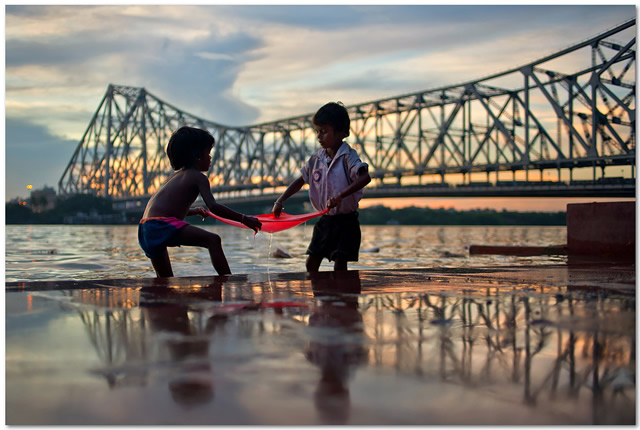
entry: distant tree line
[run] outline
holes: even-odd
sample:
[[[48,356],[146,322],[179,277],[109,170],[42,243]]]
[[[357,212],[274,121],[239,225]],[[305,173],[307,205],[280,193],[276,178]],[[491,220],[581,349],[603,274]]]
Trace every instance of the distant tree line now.
[[[385,206],[375,206],[360,210],[359,220],[361,224],[376,225],[392,224],[407,225],[528,225],[551,226],[566,226],[566,212],[530,212],[498,211],[490,209],[478,209],[463,211],[439,208],[439,209],[411,207],[392,209]]]
[[[359,210],[359,219],[362,225],[384,225],[388,224],[407,225],[521,225],[562,226],[566,225],[566,212],[530,212],[498,211],[490,209],[478,209],[463,211],[441,208],[437,209],[413,207],[394,209],[384,206],[374,206]],[[34,214],[29,207],[11,203],[6,203],[6,224],[63,224],[65,216],[73,216],[79,213],[114,214],[111,199],[88,195],[76,195],[63,199],[59,198],[54,209]],[[267,205],[252,206],[246,204],[239,206],[231,206],[234,210],[249,214],[269,213],[271,206]],[[308,205],[298,204],[293,204],[286,208],[287,212],[293,214],[303,213],[308,210]],[[139,219],[141,213],[136,217],[128,218],[135,224]],[[205,224],[216,224],[215,220],[208,218]]]
[[[63,224],[65,216],[71,216],[80,213],[90,213],[109,214],[114,213],[111,200],[107,198],[89,195],[79,194],[64,198],[57,197],[54,209],[44,210],[39,213],[32,212],[31,207],[20,205],[16,203],[6,203],[5,211],[6,219],[6,224]]]

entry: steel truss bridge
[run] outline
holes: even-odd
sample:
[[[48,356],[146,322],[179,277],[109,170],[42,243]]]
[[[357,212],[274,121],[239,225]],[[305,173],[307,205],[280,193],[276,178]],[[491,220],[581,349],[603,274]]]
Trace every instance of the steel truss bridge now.
[[[358,151],[374,179],[365,191],[365,197],[464,196],[544,196],[635,197],[636,27],[633,19],[590,39],[533,62],[479,80],[348,106],[351,122],[350,144]],[[214,195],[221,201],[272,201],[299,172],[299,168],[318,147],[310,114],[243,127],[232,127],[194,116],[152,95],[143,88],[110,85],[58,183],[61,195],[80,193],[111,197],[127,206],[139,206],[173,173],[164,151],[172,132],[184,124],[208,129],[217,141],[208,175]]]

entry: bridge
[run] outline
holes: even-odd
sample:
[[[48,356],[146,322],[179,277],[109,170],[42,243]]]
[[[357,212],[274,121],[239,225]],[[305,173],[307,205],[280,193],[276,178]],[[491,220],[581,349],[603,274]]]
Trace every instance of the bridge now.
[[[368,165],[373,180],[365,192],[365,198],[382,197],[456,196],[463,197],[635,197],[635,123],[636,27],[634,18],[594,37],[530,63],[476,80],[348,106],[351,122],[349,142]],[[57,184],[61,195],[82,193],[113,197],[121,208],[139,208],[172,172],[164,150],[172,132],[184,124],[209,130],[216,140],[211,167],[208,174],[213,194],[222,202],[273,201],[299,173],[299,168],[318,147],[311,120],[313,113],[249,126],[229,127],[188,113],[156,97],[144,88],[110,85]]]

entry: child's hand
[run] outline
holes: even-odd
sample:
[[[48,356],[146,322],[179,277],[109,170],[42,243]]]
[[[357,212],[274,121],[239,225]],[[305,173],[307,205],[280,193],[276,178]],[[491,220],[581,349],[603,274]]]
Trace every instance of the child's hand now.
[[[327,207],[329,208],[333,208],[339,206],[343,199],[342,198],[339,194],[329,199],[327,203]]]
[[[280,218],[279,217],[283,209],[283,205],[281,202],[277,201],[276,201],[272,209],[272,212],[276,218]]]
[[[262,224],[257,218],[249,216],[243,215],[242,222],[243,224],[252,229],[257,233],[261,228]]]
[[[194,215],[198,215],[198,216],[202,217],[203,222],[204,221],[208,214],[207,213],[207,209],[203,207],[198,207],[194,208]]]

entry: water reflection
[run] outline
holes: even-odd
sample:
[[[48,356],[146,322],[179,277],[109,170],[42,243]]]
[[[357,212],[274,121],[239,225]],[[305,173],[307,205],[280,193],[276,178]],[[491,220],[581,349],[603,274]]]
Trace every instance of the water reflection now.
[[[150,372],[164,372],[175,403],[191,406],[214,402],[214,369],[226,356],[218,354],[219,343],[238,346],[240,341],[251,343],[256,365],[272,352],[269,345],[277,345],[279,355],[293,360],[300,354],[318,375],[310,398],[320,424],[347,424],[351,421],[352,384],[377,379],[376,368],[424,382],[427,391],[430,381],[439,381],[464,390],[478,390],[494,397],[538,408],[541,414],[556,414],[569,410],[591,411],[590,424],[635,423],[635,298],[622,295],[532,285],[418,293],[370,293],[357,270],[344,273],[320,272],[302,282],[283,278],[239,285],[220,278],[216,284],[176,288],[169,284],[155,286],[151,291],[117,291],[108,300],[82,291],[71,293],[78,304],[110,306],[77,308],[104,366],[99,371],[114,391],[124,385],[147,384]],[[455,405],[451,405],[450,423],[456,423]],[[393,409],[393,396],[389,396],[389,409]],[[383,393],[388,387],[378,386]]]
[[[144,318],[148,323],[154,337],[162,339],[162,346],[168,351],[169,367],[169,380],[168,384],[172,399],[181,406],[190,407],[201,405],[211,402],[214,396],[214,388],[212,364],[209,359],[209,348],[210,338],[220,326],[225,323],[226,318],[215,315],[208,318],[204,333],[197,325],[196,321],[189,314],[189,306],[179,301],[157,301],[151,300],[141,302]],[[172,292],[170,288],[156,287],[150,287],[156,290],[145,294],[153,296],[171,296],[181,300],[180,294]],[[210,300],[222,301],[221,284],[213,284],[206,288]]]
[[[305,357],[320,369],[321,374],[314,395],[314,404],[322,424],[348,424],[350,412],[350,395],[348,383],[358,365],[368,363],[368,346],[363,325],[363,319],[359,309],[358,296],[361,292],[359,272],[353,271],[342,274],[331,272],[310,274],[311,285],[316,300],[308,320],[308,326],[313,329],[305,348]]]

